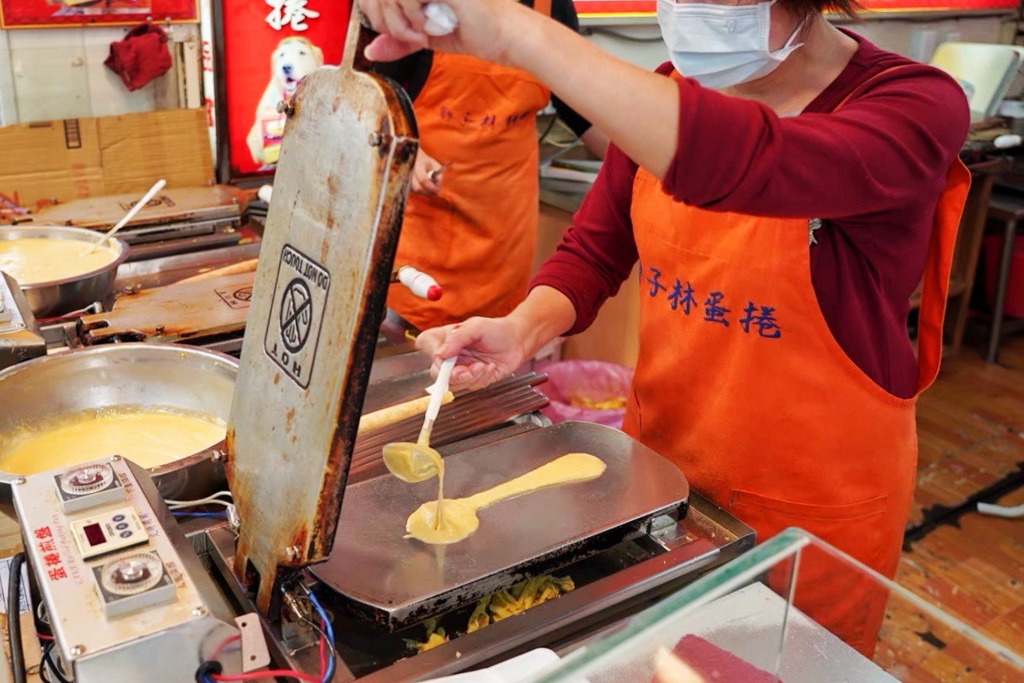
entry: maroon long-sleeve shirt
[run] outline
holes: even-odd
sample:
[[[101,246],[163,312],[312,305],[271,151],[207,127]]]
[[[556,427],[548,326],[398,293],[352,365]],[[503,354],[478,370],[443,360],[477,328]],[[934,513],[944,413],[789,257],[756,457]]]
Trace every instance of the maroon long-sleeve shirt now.
[[[662,186],[674,199],[703,208],[762,216],[823,218],[823,226],[815,232],[817,244],[810,246],[812,281],[823,315],[837,341],[853,361],[878,384],[897,396],[910,397],[916,390],[917,365],[906,327],[910,298],[922,276],[936,202],[968,130],[969,114],[963,89],[943,72],[882,50],[852,33],[860,46],[841,75],[798,116],[780,117],[762,104],[717,93],[680,78],[679,146]],[[612,145],[600,173],[554,255],[544,264],[531,286],[549,285],[569,297],[578,314],[571,335],[588,328],[605,300],[616,293],[638,259],[630,216],[632,188],[637,165]],[[658,70],[669,74],[670,64]]]

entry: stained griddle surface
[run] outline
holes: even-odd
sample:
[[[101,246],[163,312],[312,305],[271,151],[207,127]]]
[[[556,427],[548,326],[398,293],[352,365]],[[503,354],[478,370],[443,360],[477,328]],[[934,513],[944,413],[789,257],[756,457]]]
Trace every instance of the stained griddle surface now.
[[[571,562],[593,542],[616,542],[631,528],[662,513],[679,509],[688,500],[688,485],[682,473],[666,459],[616,429],[584,423],[567,423],[536,430],[447,457],[446,498],[466,497],[519,476],[568,452],[588,452],[604,460],[608,469],[596,480],[550,488],[498,503],[479,512],[480,529],[461,543],[435,547],[404,537],[406,519],[421,503],[437,498],[437,479],[411,486],[387,474],[348,487],[332,556],[312,571],[356,611],[391,629],[473,602],[546,563]]]

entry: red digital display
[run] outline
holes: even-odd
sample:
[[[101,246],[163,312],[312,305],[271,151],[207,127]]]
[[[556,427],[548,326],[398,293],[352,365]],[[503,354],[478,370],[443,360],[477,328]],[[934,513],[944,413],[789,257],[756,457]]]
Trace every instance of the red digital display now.
[[[93,523],[83,527],[83,531],[89,544],[94,547],[102,544],[106,542],[106,538],[99,523]]]

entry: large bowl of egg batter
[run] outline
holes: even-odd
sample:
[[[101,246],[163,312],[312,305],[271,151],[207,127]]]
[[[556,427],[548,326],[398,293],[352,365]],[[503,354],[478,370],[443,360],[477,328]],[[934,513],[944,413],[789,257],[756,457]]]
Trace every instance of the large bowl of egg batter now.
[[[118,268],[129,257],[128,243],[115,237],[92,249],[101,235],[91,230],[62,226],[32,226],[0,226],[0,269],[17,280],[34,315],[38,318],[53,317],[79,310],[97,301],[109,306],[112,301],[114,283]]]
[[[147,468],[165,498],[196,499],[226,487],[222,463],[223,443],[237,372],[237,360],[217,352],[188,346],[141,343],[127,343],[86,348],[31,360],[0,372],[0,482],[9,483],[18,477],[119,454]],[[10,492],[7,486],[0,485],[0,500],[9,501]]]

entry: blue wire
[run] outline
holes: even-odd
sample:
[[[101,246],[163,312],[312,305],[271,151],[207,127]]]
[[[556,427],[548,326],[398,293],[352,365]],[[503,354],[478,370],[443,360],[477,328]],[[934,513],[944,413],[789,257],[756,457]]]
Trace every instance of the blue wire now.
[[[173,511],[172,514],[176,516],[210,517],[222,518],[222,519],[226,518],[226,513],[218,512],[199,512],[177,511]]]
[[[332,626],[326,612],[317,599],[311,590],[308,595],[311,604],[318,613],[324,625],[324,629],[329,640],[332,646],[336,645]],[[330,656],[329,659],[327,669],[321,683],[326,683],[332,679],[335,667],[335,661],[334,656]]]

